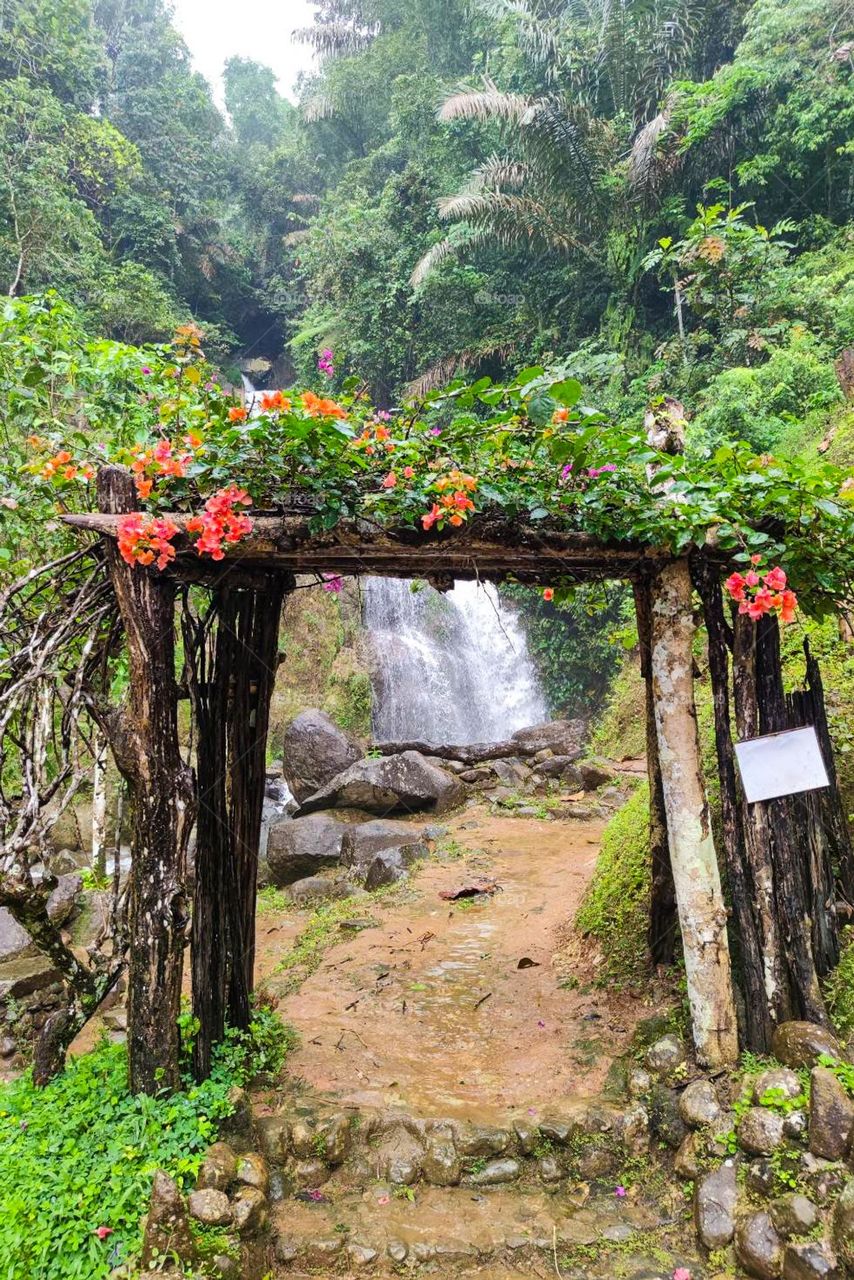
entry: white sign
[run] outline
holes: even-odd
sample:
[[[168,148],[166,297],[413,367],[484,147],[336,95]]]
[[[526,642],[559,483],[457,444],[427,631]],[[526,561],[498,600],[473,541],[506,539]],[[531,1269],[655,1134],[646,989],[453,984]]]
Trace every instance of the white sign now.
[[[735,749],[747,801],[751,803],[822,788],[830,785],[817,736],[813,726],[753,738],[736,744]]]

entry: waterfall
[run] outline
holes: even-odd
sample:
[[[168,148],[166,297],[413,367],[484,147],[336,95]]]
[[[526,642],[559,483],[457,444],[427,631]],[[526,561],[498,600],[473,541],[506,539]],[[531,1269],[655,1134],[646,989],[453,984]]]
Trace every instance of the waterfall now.
[[[373,684],[374,694],[373,732],[378,741],[422,740],[456,744],[504,740],[518,729],[545,721],[549,714],[516,612],[502,605],[495,587],[461,580],[446,595],[403,579],[367,578],[364,584],[364,618],[374,656]]]

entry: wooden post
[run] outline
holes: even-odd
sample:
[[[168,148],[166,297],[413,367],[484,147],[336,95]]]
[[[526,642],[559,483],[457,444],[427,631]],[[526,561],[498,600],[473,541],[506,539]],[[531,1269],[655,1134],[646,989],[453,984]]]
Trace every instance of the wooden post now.
[[[657,734],[676,897],[680,921],[695,1045],[699,1062],[712,1068],[735,1063],[739,1052],[727,933],[727,919],[703,779],[693,689],[693,607],[690,571],[686,560],[677,560],[661,569],[652,581],[652,666]]]
[[[647,767],[650,791],[649,835],[650,841],[651,883],[649,921],[647,938],[650,957],[654,964],[669,966],[674,960],[677,924],[676,898],[671,865],[666,813],[655,719],[655,699],[653,687],[651,657],[651,604],[649,579],[645,577],[633,581],[638,633],[641,670],[645,688],[646,739]]]
[[[133,813],[132,850],[128,906],[128,1040],[131,1090],[152,1093],[180,1087],[178,1024],[185,928],[187,924],[185,885],[186,850],[195,810],[195,792],[192,773],[181,756],[178,736],[174,635],[174,582],[157,570],[125,565],[112,538],[105,539],[105,552],[125,631],[129,658],[128,706],[112,726],[112,751],[129,787]],[[122,468],[109,466],[98,472],[98,496],[100,511],[116,515],[133,511],[137,506],[131,474]]]
[[[261,575],[256,585],[238,587],[225,578],[214,590],[211,619],[194,619],[185,601],[183,624],[190,674],[190,689],[198,730],[199,817],[198,821],[192,943],[193,1011],[200,1024],[194,1047],[194,1074],[202,1080],[210,1073],[212,1048],[222,1037],[226,1023],[243,1029],[250,1023],[253,982],[258,851],[266,774],[266,751],[270,706],[278,661],[279,623],[283,598],[293,581],[291,574],[273,573]]]
[[[758,1053],[768,1052],[778,1013],[782,987],[774,941],[773,899],[770,866],[763,867],[754,852],[748,860],[744,828],[746,807],[737,774],[731,727],[729,677],[729,642],[733,637],[725,616],[719,570],[699,556],[693,567],[695,581],[703,603],[709,649],[709,666],[713,696],[716,750],[721,792],[722,834],[727,873],[740,950],[744,1016],[744,1040],[747,1047]]]

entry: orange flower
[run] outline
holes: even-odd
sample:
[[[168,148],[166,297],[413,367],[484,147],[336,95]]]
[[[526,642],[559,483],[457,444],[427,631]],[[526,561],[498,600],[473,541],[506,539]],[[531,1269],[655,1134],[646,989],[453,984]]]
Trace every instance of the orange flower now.
[[[569,417],[569,409],[565,406],[561,406],[552,414],[552,422],[556,424],[566,422]]]
[[[231,422],[235,423],[244,421],[248,418],[248,413],[245,407],[241,406],[232,406],[228,412],[228,417]]]
[[[333,400],[319,397],[315,393],[308,391],[302,394],[303,407],[309,416],[345,419],[347,415],[345,410]]]
[[[193,449],[196,450],[202,447],[203,441],[202,435],[196,431],[191,429],[187,433],[185,438],[188,446]]]
[[[72,456],[70,452],[63,450],[56,455],[54,460],[56,464],[61,465],[67,464],[71,462]]]
[[[385,478],[382,483],[382,487],[385,489],[391,489],[397,486],[397,475],[392,470]]]
[[[544,601],[549,602],[553,601],[554,597],[554,588],[547,588],[543,590],[542,597]]]
[[[70,480],[74,479],[78,472],[78,468],[72,464],[64,468],[63,475],[66,480]]]
[[[413,478],[415,473],[413,466],[406,466],[403,470],[404,477],[408,480]]]
[[[434,503],[430,512],[424,514],[421,518],[422,525],[425,531],[429,530],[436,522],[440,517],[441,513],[441,509],[438,504]]]
[[[290,410],[291,406],[291,400],[280,390],[275,391],[262,394],[260,401],[260,407],[263,412],[286,412]]]
[[[141,499],[145,500],[150,496],[153,486],[153,480],[142,476],[137,476],[135,479],[135,486],[137,494]]]

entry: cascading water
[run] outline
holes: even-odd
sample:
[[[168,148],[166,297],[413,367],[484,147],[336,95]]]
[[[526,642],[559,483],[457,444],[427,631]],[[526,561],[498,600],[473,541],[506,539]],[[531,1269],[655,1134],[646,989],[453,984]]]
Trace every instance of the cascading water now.
[[[378,741],[420,740],[456,744],[505,740],[517,729],[546,721],[549,714],[518,618],[513,611],[503,606],[494,586],[460,581],[445,595],[427,586],[400,579],[368,578],[364,584],[364,620],[374,655],[373,687],[374,693],[373,732]]]

